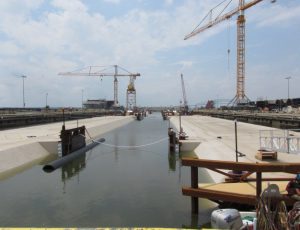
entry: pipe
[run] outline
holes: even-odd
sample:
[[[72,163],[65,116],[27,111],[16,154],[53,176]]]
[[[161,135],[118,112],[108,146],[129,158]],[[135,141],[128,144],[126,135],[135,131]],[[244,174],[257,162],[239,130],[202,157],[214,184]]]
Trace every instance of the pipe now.
[[[93,148],[101,142],[103,142],[106,140],[103,138],[101,138],[84,147],[65,156],[51,162],[43,167],[43,170],[48,173],[52,172],[58,168],[62,167],[63,166],[73,160],[84,154],[88,151]]]

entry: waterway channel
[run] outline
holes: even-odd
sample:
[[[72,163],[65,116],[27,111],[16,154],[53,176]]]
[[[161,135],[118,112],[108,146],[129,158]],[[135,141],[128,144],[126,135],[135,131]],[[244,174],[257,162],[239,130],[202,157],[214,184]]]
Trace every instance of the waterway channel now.
[[[191,215],[191,209],[190,198],[182,196],[181,189],[182,185],[190,185],[190,168],[181,166],[180,161],[181,154],[177,153],[173,155],[168,152],[167,129],[169,125],[168,121],[163,121],[160,114],[153,114],[140,121],[135,121],[104,135],[106,142],[87,152],[86,156],[70,164],[51,173],[45,173],[42,169],[42,165],[35,165],[30,169],[11,177],[0,181],[0,227],[174,227],[178,228],[185,227],[197,228],[210,221],[210,215],[213,204],[204,200],[199,200],[200,215]],[[206,171],[199,169],[199,182],[205,183],[212,181]],[[124,146],[141,146],[138,148]],[[194,153],[187,153],[186,157]],[[145,145],[154,142],[154,145]]]

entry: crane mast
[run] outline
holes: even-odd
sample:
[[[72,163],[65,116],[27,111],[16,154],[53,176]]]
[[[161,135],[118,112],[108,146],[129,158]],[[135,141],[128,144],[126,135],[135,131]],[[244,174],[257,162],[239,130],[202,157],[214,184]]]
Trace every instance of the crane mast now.
[[[118,81],[117,77],[118,73],[118,68],[116,64],[114,67],[115,68],[114,81],[114,105],[117,106],[119,105],[118,96]]]
[[[237,77],[236,94],[229,104],[233,104],[235,105],[240,104],[244,104],[250,102],[248,98],[245,94],[245,21],[244,10],[243,8],[245,3],[244,0],[239,0],[240,11],[239,15],[237,19]]]
[[[239,13],[237,20],[237,76],[236,89],[236,93],[235,97],[231,100],[229,104],[237,105],[247,103],[250,101],[245,93],[245,20],[244,11],[249,8],[264,0],[253,0],[245,4],[245,0],[239,0],[239,6],[236,8],[221,16],[220,15],[213,20],[211,20],[205,25],[199,28],[194,29],[191,33],[185,36],[184,41],[202,32],[223,21],[231,18],[235,14]]]
[[[137,78],[134,76],[130,76],[130,80],[129,84],[127,88],[126,103],[126,109],[129,110],[130,110],[134,111],[136,108],[136,92],[134,84],[134,80]]]

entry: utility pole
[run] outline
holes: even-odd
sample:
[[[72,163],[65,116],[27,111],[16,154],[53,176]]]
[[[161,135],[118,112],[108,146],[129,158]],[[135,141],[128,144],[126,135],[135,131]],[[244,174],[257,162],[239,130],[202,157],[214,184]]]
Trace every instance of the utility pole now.
[[[45,107],[47,110],[48,106],[48,92],[46,92],[46,103]]]
[[[292,77],[289,76],[289,77],[284,78],[288,80],[288,98],[286,99],[289,99],[289,81]]]
[[[19,76],[22,78],[23,84],[23,108],[25,108],[25,92],[24,79],[28,77],[24,75]]]
[[[180,134],[184,132],[183,131],[181,117],[182,113],[181,115],[182,111],[182,102],[180,99],[179,113],[179,129],[180,131],[179,132]]]
[[[82,96],[81,100],[82,104],[81,102],[82,111],[83,109],[83,96],[84,90],[82,88],[81,93],[82,93],[81,97]]]

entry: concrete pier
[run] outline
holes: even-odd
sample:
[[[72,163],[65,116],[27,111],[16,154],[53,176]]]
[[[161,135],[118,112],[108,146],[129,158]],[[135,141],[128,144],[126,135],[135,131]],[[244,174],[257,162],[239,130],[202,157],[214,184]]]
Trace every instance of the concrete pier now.
[[[0,179],[7,176],[11,173],[15,173],[18,171],[22,171],[33,164],[37,164],[43,161],[45,158],[57,155],[59,137],[62,126],[62,122],[54,123],[42,125],[0,131]],[[97,138],[105,133],[121,126],[125,125],[134,120],[134,118],[129,116],[125,117],[123,116],[110,116],[106,117],[99,117],[74,121],[69,121],[65,122],[66,128],[76,128],[74,127],[85,125],[89,135],[93,138]],[[91,141],[89,136],[87,134],[86,142]]]
[[[206,116],[195,115],[191,116],[181,116],[181,123],[183,130],[190,137],[188,139],[197,140],[201,143],[194,151],[200,159],[204,159],[219,160],[234,161],[236,160],[235,147],[235,142],[234,121]],[[240,122],[239,121],[237,126],[238,140],[238,151],[246,155],[238,158],[239,162],[261,162],[254,157],[259,147],[259,130],[272,129],[276,129],[263,126]],[[269,161],[270,163],[283,162],[300,162],[300,155],[284,153],[278,152],[278,161]],[[224,176],[208,169],[208,172],[216,183],[224,181]],[[177,116],[173,116],[170,121],[173,127],[179,130],[179,119]],[[276,175],[276,177],[281,177],[292,176],[281,173]],[[294,133],[294,135],[300,135],[299,133]]]

